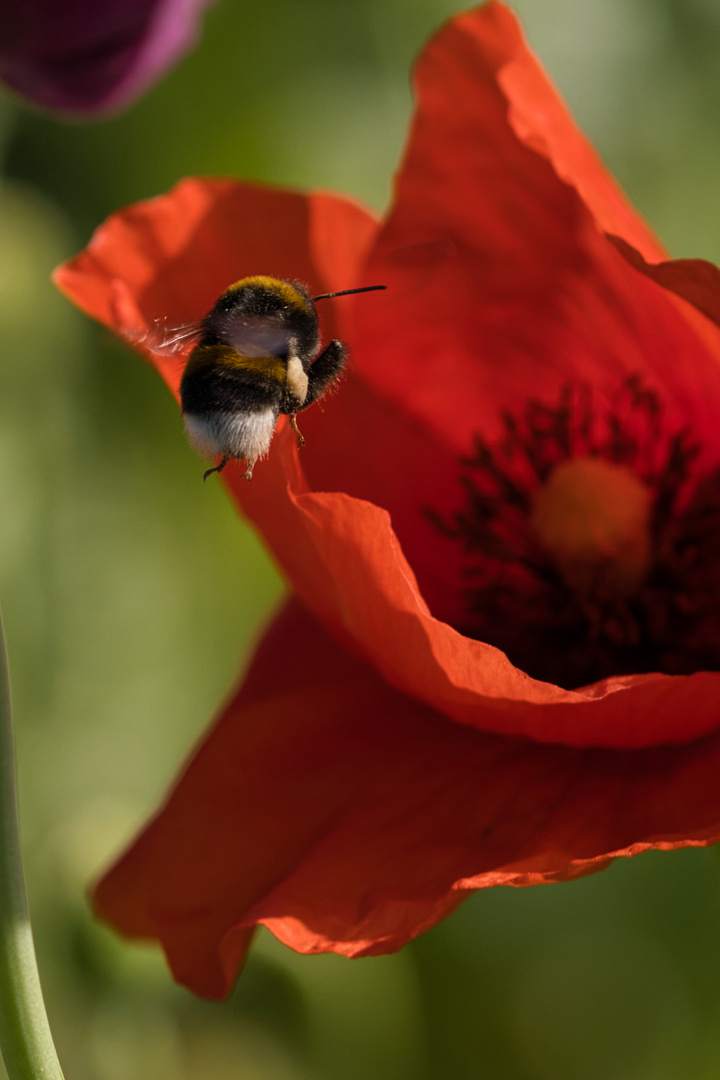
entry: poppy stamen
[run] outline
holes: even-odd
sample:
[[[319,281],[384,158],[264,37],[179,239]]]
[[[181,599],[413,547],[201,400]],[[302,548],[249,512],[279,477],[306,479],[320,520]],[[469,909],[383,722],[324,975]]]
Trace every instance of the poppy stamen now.
[[[592,391],[583,384],[566,384],[555,406],[531,399],[520,414],[503,414],[503,433],[495,445],[478,435],[473,453],[460,462],[464,504],[448,519],[430,512],[428,516],[445,535],[461,543],[466,557],[461,584],[467,614],[459,630],[503,648],[513,662],[537,678],[576,688],[612,675],[659,671],[677,675],[720,668],[720,572],[715,572],[715,551],[720,533],[720,470],[698,478],[696,462],[702,449],[684,430],[667,433],[661,399],[639,376],[630,376],[604,409],[594,401]]]

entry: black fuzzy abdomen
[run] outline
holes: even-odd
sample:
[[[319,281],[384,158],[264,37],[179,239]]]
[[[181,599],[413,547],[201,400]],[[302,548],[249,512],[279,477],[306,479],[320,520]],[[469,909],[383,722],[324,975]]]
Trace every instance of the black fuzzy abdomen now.
[[[182,379],[180,388],[182,409],[184,413],[199,415],[216,412],[230,413],[247,412],[262,412],[270,409],[279,410],[283,395],[283,385],[257,371],[249,371],[216,364],[187,369]]]

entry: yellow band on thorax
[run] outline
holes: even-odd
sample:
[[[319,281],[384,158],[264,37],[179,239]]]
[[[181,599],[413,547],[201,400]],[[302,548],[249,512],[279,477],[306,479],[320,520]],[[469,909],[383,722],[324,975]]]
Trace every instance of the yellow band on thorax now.
[[[280,297],[290,307],[312,315],[314,311],[312,303],[298,288],[288,281],[264,275],[256,275],[241,279],[228,287],[225,295],[236,292],[248,286],[261,288]]]

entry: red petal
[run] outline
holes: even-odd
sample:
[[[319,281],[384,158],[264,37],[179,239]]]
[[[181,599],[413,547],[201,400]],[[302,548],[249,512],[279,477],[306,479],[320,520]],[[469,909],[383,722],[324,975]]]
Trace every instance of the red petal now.
[[[231,463],[224,474],[245,514],[258,525],[298,595],[333,633],[359,651],[397,688],[461,722],[486,730],[577,746],[638,747],[691,740],[716,728],[720,722],[719,698],[720,674],[700,672],[690,676],[641,675],[611,678],[581,691],[568,691],[532,679],[514,667],[503,653],[487,644],[466,638],[431,615],[396,538],[387,511],[343,493],[309,492],[299,466],[292,434],[282,420],[269,457],[251,485],[242,480],[242,469]]]
[[[222,998],[231,987],[255,924],[262,923],[287,944],[303,952],[333,951],[353,956],[393,951],[446,915],[473,889],[499,884],[525,885],[570,878],[599,869],[611,858],[645,850],[711,843],[720,837],[719,736],[682,747],[637,751],[574,750],[488,735],[455,724],[388,687],[375,672],[343,651],[296,603],[290,603],[263,640],[245,684],[197,752],[163,809],[96,888],[96,911],[128,936],[159,938],[177,978],[199,994]]]
[[[187,179],[168,194],[119,211],[97,229],[87,249],[55,271],[56,285],[87,313],[115,330],[151,359],[177,397],[184,358],[152,351],[162,334],[152,334],[153,327],[172,327],[194,322],[206,312],[229,283],[247,274],[264,272],[309,283],[317,293],[371,282],[358,279],[359,269],[377,229],[374,219],[352,201],[321,193],[307,196],[223,180]],[[341,490],[393,507],[393,519],[435,612],[451,622],[460,618],[462,598],[456,587],[460,551],[443,542],[424,514],[425,504],[450,513],[456,496],[446,482],[455,469],[455,457],[402,407],[379,396],[373,386],[359,376],[353,354],[339,402],[332,400],[302,416],[302,426],[308,437],[307,469],[315,486]],[[335,316],[347,310],[347,299],[318,306],[325,340],[337,332]],[[419,502],[415,478],[421,475],[426,493]],[[376,298],[365,296],[367,306]]]
[[[183,366],[151,352],[153,341],[139,342],[138,338],[158,322],[171,327],[196,321],[206,313],[229,284],[244,276],[261,273],[304,281],[318,292],[354,286],[360,264],[378,227],[370,214],[353,201],[328,194],[303,194],[238,183],[232,180],[191,178],[181,181],[170,193],[116,212],[96,231],[86,250],[54,271],[54,282],[85,312],[114,329],[133,344],[143,345],[176,391]],[[324,307],[328,335],[334,332],[332,303]]]
[[[608,235],[610,240],[632,266],[664,288],[684,299],[714,323],[720,326],[720,270],[713,264],[701,259],[682,259],[653,263],[646,260],[644,256],[619,236]],[[717,341],[716,335],[710,340]]]
[[[531,395],[553,403],[567,379],[586,380],[599,394],[614,393],[628,373],[640,373],[662,391],[669,418],[679,424],[690,422],[716,460],[720,455],[716,418],[720,409],[720,335],[684,303],[630,266],[603,234],[609,229],[656,261],[663,253],[607,174],[525,44],[513,14],[496,2],[451,21],[428,46],[417,67],[418,108],[397,186],[395,206],[381,232],[365,276],[388,284],[388,291],[364,308],[357,297],[351,306],[358,320],[352,334],[358,366],[372,381],[459,452],[467,452],[474,433],[499,434],[501,409],[520,407]]]

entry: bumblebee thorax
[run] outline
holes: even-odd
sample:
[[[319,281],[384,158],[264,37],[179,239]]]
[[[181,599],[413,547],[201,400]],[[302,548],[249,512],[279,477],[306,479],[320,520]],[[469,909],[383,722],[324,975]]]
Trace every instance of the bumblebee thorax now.
[[[206,344],[217,342],[236,349],[246,355],[297,356],[307,364],[312,358],[318,348],[319,336],[316,312],[307,292],[301,285],[266,276],[255,276],[242,279],[228,288],[205,318],[204,323]]]

